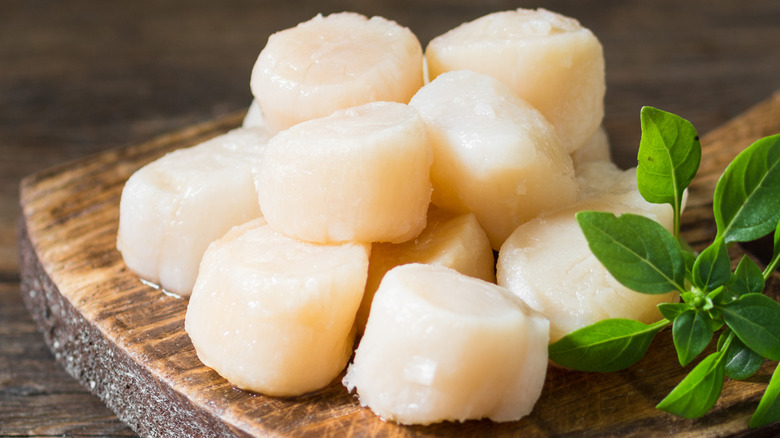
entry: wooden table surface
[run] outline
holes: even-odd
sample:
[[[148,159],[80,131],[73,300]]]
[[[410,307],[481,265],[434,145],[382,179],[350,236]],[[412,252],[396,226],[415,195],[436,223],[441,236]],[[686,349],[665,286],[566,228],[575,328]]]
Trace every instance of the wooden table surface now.
[[[780,89],[780,3],[776,0],[653,0],[560,0],[525,2],[492,0],[372,1],[329,0],[296,2],[279,0],[214,2],[177,0],[164,2],[144,1],[113,3],[94,1],[62,2],[7,0],[0,3],[0,436],[134,436],[100,401],[72,379],[52,357],[21,301],[17,255],[18,181],[27,174],[106,149],[135,144],[187,126],[246,108],[251,100],[248,81],[252,65],[270,33],[311,18],[314,14],[348,10],[388,17],[413,29],[423,44],[451,27],[489,12],[520,7],[545,7],[577,18],[603,41],[607,64],[606,128],[612,140],[615,159],[623,166],[633,165],[639,134],[638,114],[642,105],[653,105],[690,119],[703,135]]]

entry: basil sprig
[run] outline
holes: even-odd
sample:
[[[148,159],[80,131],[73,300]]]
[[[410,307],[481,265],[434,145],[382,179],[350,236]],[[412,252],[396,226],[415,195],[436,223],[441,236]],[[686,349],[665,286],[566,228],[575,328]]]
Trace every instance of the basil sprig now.
[[[780,361],[780,303],[762,293],[767,280],[780,264],[780,134],[760,139],[741,152],[728,166],[717,183],[713,197],[713,209],[717,230],[714,241],[698,254],[680,240],[679,231],[684,192],[697,172],[701,157],[701,148],[696,130],[689,122],[675,115],[650,107],[641,110],[642,134],[638,156],[637,177],[638,189],[647,202],[672,205],[674,213],[674,229],[670,232],[653,220],[633,214],[616,215],[588,210],[577,214],[577,220],[593,253],[618,282],[637,292],[648,294],[679,292],[681,303],[661,303],[658,307],[663,319],[651,325],[628,319],[607,319],[573,332],[549,346],[550,358],[561,365],[583,371],[611,372],[627,368],[638,361],[646,352],[654,336],[670,325],[679,363],[684,366],[694,361],[710,344],[714,335],[720,331],[715,350],[695,365],[688,374],[656,408],[687,418],[696,418],[704,415],[714,406],[721,392],[724,376],[737,380],[749,378],[756,373],[766,359]],[[732,272],[728,246],[761,238],[774,231],[773,257],[763,271],[751,258],[744,257]],[[780,371],[776,370],[750,422],[750,427],[757,427],[780,420]]]
[[[651,203],[668,203],[673,207],[675,220],[674,225],[674,235],[679,237],[680,219],[682,206],[683,192],[693,179],[699,167],[701,156],[701,149],[697,132],[691,123],[686,120],[655,108],[647,106],[641,109],[641,125],[642,133],[638,154],[637,176],[638,188],[643,197]]]

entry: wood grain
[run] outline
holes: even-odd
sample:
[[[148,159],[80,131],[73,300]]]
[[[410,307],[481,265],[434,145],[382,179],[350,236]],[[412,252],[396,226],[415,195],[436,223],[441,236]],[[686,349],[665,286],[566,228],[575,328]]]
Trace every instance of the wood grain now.
[[[653,408],[691,368],[679,368],[668,331],[660,334],[644,359],[626,371],[610,374],[582,373],[550,368],[543,393],[532,414],[517,423],[470,421],[462,424],[444,423],[426,427],[404,427],[381,421],[357,403],[337,381],[319,392],[296,398],[273,398],[237,390],[198,360],[182,325],[187,300],[167,296],[145,285],[126,269],[115,247],[119,199],[124,181],[138,168],[171,149],[193,145],[238,125],[243,114],[235,114],[136,146],[107,152],[33,175],[23,180],[21,195],[23,215],[20,225],[23,298],[53,353],[69,373],[98,396],[141,436],[330,436],[361,435],[402,437],[413,436],[511,436],[612,435],[747,436],[747,423],[776,364],[768,362],[747,382],[726,381],[721,399],[711,413],[698,420],[679,419]],[[710,201],[714,182],[730,158],[757,138],[780,131],[780,92],[704,138],[702,167],[691,189],[689,208],[684,217],[684,236],[698,246],[714,235]],[[777,299],[780,284],[777,273],[769,282],[768,293]],[[780,423],[754,433],[780,432]],[[736,246],[731,253],[736,260],[744,251]]]

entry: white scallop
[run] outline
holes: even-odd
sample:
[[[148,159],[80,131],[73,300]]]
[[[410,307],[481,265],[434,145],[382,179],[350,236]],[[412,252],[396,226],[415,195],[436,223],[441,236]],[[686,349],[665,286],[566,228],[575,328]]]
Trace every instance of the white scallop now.
[[[422,263],[448,267],[466,275],[495,283],[495,269],[494,256],[487,236],[474,215],[469,213],[459,215],[431,206],[428,212],[426,228],[415,238],[399,244],[385,243],[376,243],[372,245],[366,289],[356,319],[356,328],[359,334],[363,333],[368,317],[374,295],[384,275],[395,266],[411,263]]]
[[[353,322],[365,285],[370,246],[361,244],[321,245],[301,242],[272,231],[263,218],[259,218],[233,229],[208,247],[200,267],[200,272],[187,308],[185,327],[202,362],[216,371],[237,387],[270,395],[283,396],[298,395],[325,387],[342,371],[352,352],[354,337]]]
[[[422,49],[415,35],[407,28],[381,17],[368,18],[357,13],[343,12],[325,16],[319,15],[294,27],[272,34],[253,67],[250,84],[252,91],[265,117],[268,128],[274,133],[306,120],[327,116],[336,110],[376,101],[392,101],[406,103],[423,83]]]
[[[430,77],[434,78],[446,71],[466,69],[495,76],[542,113],[556,128],[566,151],[570,153],[577,149],[594,133],[601,123],[604,115],[603,102],[605,91],[604,56],[601,44],[591,31],[581,26],[577,20],[542,9],[534,10],[518,9],[493,13],[464,24],[432,40],[426,48],[425,54]]]
[[[541,216],[520,226],[506,241],[500,250],[497,265],[497,281],[550,320],[550,337],[551,343],[575,330],[607,318],[631,318],[647,323],[658,321],[661,317],[656,306],[662,302],[677,301],[677,293],[647,295],[630,290],[615,280],[591,252],[575,218],[577,212],[585,210],[605,211],[620,214],[629,212],[646,216],[658,221],[668,229],[672,228],[672,217],[670,205],[651,204],[643,200],[636,187],[634,170],[621,171],[609,163],[590,163],[590,185],[583,188],[582,200],[569,207]]]
[[[193,147],[174,151],[139,169],[126,182],[121,197],[117,247],[129,269],[145,279],[158,284],[168,291],[184,296],[189,295],[196,278],[201,257],[209,243],[223,235],[231,227],[261,215],[253,178],[253,170],[259,163],[269,137],[262,129],[240,128]]]
[[[370,242],[385,241],[397,243],[411,239],[422,231],[426,223],[426,213],[431,196],[430,171],[432,153],[423,122],[416,110],[400,103],[375,102],[335,112],[330,116],[301,123],[276,135],[269,143],[257,176],[258,193],[264,216],[275,230],[302,240],[325,243],[351,241]]]
[[[493,248],[497,250],[517,226],[545,211],[564,206],[575,201],[577,188],[571,159],[563,149],[553,128],[542,115],[503,84],[490,76],[463,70],[444,73],[418,91],[409,104],[417,108],[425,121],[434,153],[431,180],[434,188],[432,202],[442,208],[461,213],[473,212],[489,237]]]
[[[428,424],[447,420],[462,421],[470,419],[489,418],[495,421],[514,421],[528,414],[540,395],[547,369],[548,321],[529,309],[523,302],[501,287],[459,273],[446,267],[417,264],[408,264],[394,268],[386,274],[376,294],[366,330],[343,382],[351,390],[356,389],[361,403],[383,418],[405,424]]]

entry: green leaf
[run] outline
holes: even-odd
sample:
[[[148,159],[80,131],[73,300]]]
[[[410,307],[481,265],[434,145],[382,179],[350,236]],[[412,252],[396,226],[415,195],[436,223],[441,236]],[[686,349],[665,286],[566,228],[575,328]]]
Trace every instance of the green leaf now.
[[[592,252],[618,282],[635,291],[648,294],[662,294],[675,290],[684,291],[685,265],[682,252],[676,239],[660,224],[643,216],[632,214],[624,214],[617,218],[613,213],[585,211],[577,213],[576,217]]]
[[[778,366],[773,373],[772,377],[767,388],[764,393],[755,412],[750,421],[749,426],[752,428],[760,427],[780,420],[780,366]]]
[[[731,294],[731,296],[736,298],[749,293],[761,293],[764,289],[765,283],[761,269],[758,266],[752,259],[747,256],[743,256],[738,265],[734,273],[730,279],[726,287]]]
[[[764,361],[763,357],[751,350],[738,338],[734,337],[725,353],[724,368],[725,374],[729,377],[735,380],[744,380],[754,375],[760,368]]]
[[[606,319],[572,332],[549,346],[549,358],[562,366],[582,371],[612,372],[624,369],[634,364],[644,355],[656,333],[669,324],[666,320],[650,325],[633,320],[625,319]]]
[[[705,291],[711,291],[727,283],[731,276],[731,264],[729,255],[725,243],[721,240],[716,240],[715,242],[702,251],[696,259],[693,268],[693,284]]]
[[[758,140],[739,154],[727,167],[716,186],[713,198],[713,208],[717,229],[717,239],[722,239],[726,242],[745,242],[755,240],[771,232],[777,225],[780,218],[780,134]]]
[[[677,317],[673,323],[673,341],[678,354],[678,359],[682,367],[686,365],[705,349],[712,339],[713,334],[710,319],[705,313],[691,309],[684,312]]]
[[[696,366],[656,407],[661,410],[689,419],[701,417],[713,407],[722,390],[724,370],[723,361],[723,352],[716,352],[709,355]]]
[[[756,293],[750,293],[729,304],[718,307],[726,323],[746,346],[762,356],[774,360],[780,360],[780,303],[765,295]]]
[[[652,107],[647,106],[642,108],[640,117],[642,134],[638,153],[637,178],[639,192],[649,203],[669,203],[674,208],[674,236],[679,235],[679,222],[683,193],[694,177],[699,167],[701,156],[701,148],[696,130],[690,122],[678,116]]]
[[[679,315],[688,310],[692,310],[694,308],[692,306],[686,303],[662,303],[657,305],[657,307],[664,318],[670,321],[674,321]]]

